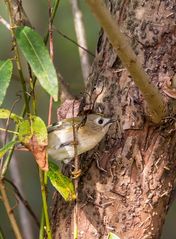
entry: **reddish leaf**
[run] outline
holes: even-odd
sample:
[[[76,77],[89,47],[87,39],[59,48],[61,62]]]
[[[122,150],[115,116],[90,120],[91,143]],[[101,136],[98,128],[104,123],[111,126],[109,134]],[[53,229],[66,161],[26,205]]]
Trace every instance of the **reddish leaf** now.
[[[40,118],[35,116],[31,116],[30,119],[31,120],[25,120],[20,123],[19,128],[19,139],[22,144],[32,152],[39,166],[42,170],[48,171],[48,167],[47,148],[48,142],[47,135],[47,131],[46,127],[44,123]]]

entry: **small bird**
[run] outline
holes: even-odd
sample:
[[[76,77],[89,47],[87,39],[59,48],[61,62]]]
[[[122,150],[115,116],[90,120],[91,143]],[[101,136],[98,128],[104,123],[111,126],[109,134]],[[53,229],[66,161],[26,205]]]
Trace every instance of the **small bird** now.
[[[85,116],[79,116],[74,118],[65,119],[54,124],[48,127],[48,153],[53,159],[58,160],[63,160],[64,162],[68,162],[74,157],[75,153],[75,148],[74,144],[76,144],[77,154],[78,155],[90,150],[96,146],[100,142],[107,132],[110,126],[114,122],[111,118],[107,118],[99,114],[89,114]],[[76,142],[74,142],[73,121],[75,126],[76,131]]]

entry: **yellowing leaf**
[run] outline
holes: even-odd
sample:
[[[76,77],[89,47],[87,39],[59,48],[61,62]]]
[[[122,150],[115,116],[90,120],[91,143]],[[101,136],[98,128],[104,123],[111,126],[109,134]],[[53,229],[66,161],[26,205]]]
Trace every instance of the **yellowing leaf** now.
[[[52,184],[65,200],[66,201],[71,201],[76,199],[76,196],[73,183],[72,182],[69,178],[63,175],[59,169],[59,168],[56,164],[51,161],[49,161],[49,169],[47,173],[47,175],[49,178]]]
[[[23,118],[15,114],[10,112],[9,110],[5,109],[0,109],[0,119],[8,119],[9,118],[13,120],[17,123],[19,123]]]
[[[120,239],[120,237],[119,237],[113,233],[111,231],[108,236],[108,239]]]

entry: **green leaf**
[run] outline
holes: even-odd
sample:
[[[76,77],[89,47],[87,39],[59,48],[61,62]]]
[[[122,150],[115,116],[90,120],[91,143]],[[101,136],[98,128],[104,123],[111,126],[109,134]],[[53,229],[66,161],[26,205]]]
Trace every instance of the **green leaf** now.
[[[13,65],[11,61],[11,60],[7,59],[9,60],[4,61],[0,61],[0,105],[1,105],[3,101],[6,94],[7,89],[9,85],[10,81],[12,75]]]
[[[19,141],[25,145],[33,154],[36,160],[36,161],[41,169],[47,171],[48,169],[48,164],[47,153],[46,149],[48,144],[48,138],[47,129],[42,119],[36,116],[32,116],[32,114],[28,120],[23,120],[19,125],[19,133],[18,138],[19,136]]]
[[[49,178],[52,184],[65,200],[66,201],[71,201],[76,199],[76,196],[73,183],[72,182],[69,178],[63,175],[59,169],[59,168],[56,164],[51,161],[49,161],[49,169],[47,173],[47,175]]]
[[[120,239],[120,237],[119,237],[113,233],[110,232],[108,235],[108,239]]]
[[[2,158],[8,150],[12,149],[15,144],[19,142],[17,141],[12,141],[8,143],[4,146],[4,147],[0,149],[0,158]]]
[[[17,27],[16,31],[16,35],[17,43],[20,48],[26,59],[30,65],[34,73],[38,79],[42,87],[53,97],[56,102],[58,98],[58,84],[57,75],[47,49],[40,35],[35,31],[29,27],[25,26],[26,27]]]
[[[5,109],[1,108],[3,109],[0,109],[0,119],[8,119],[9,118],[13,120],[17,123],[19,123],[23,118],[15,114],[10,112],[9,110]]]
[[[20,123],[19,128],[19,139],[22,143],[26,144],[30,143],[31,138],[34,136],[35,136],[38,144],[43,144],[43,141],[47,141],[47,129],[45,125],[45,124],[42,119],[36,116],[31,115],[30,118],[31,119],[24,120]]]
[[[24,144],[29,144],[30,140],[32,136],[32,131],[29,120],[24,120],[20,123],[19,128],[19,133],[18,138],[19,136],[19,141]]]

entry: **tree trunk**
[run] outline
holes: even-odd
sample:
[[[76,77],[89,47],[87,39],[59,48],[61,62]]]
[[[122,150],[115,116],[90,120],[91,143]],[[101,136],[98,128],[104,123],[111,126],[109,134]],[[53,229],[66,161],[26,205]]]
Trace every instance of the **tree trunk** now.
[[[120,61],[108,40],[105,33],[101,32],[97,47],[97,52],[88,82],[86,91],[90,93],[93,100],[103,90],[96,100],[95,109],[118,119],[118,123],[113,125],[105,139],[96,149],[81,157],[81,163],[82,175],[79,181],[79,197],[78,201],[79,213],[79,239],[106,239],[109,232],[113,232],[122,239],[155,239],[160,238],[162,228],[169,206],[176,173],[176,154],[175,113],[174,84],[176,80],[176,41],[176,1],[170,0],[165,1],[159,0],[154,1],[150,0],[146,1],[137,0],[133,1],[125,0],[108,0],[107,6],[129,41],[142,63],[151,80],[160,90],[168,106],[168,115],[159,126],[152,123],[142,96],[125,68],[121,65]],[[55,238],[69,239],[73,237],[73,204],[68,204],[59,198],[57,205],[53,212],[53,229]]]

